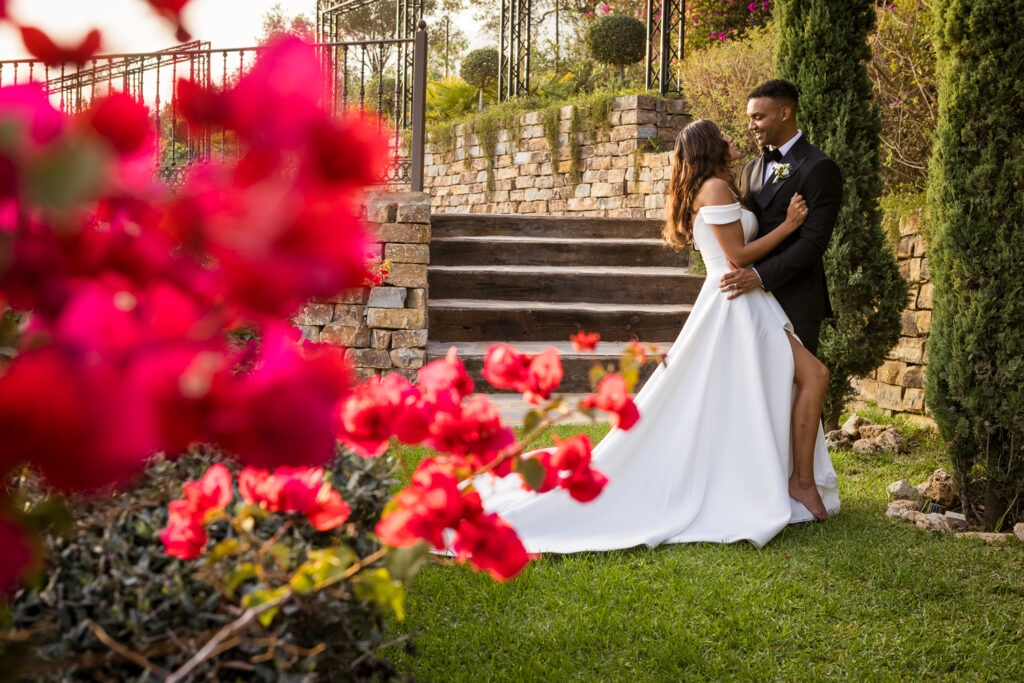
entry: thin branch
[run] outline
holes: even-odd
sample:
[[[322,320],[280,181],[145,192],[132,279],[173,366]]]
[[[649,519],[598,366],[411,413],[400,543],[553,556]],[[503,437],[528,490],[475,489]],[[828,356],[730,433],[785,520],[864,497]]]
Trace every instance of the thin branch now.
[[[152,662],[147,658],[141,654],[130,649],[122,645],[114,639],[97,623],[91,619],[86,619],[86,623],[89,628],[100,641],[102,643],[121,656],[137,664],[146,670],[162,678],[168,677],[170,673]]]

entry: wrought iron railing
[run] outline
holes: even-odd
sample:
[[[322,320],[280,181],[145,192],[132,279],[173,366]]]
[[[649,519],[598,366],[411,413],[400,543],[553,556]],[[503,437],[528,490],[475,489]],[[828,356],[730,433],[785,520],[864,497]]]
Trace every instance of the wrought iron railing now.
[[[48,67],[36,60],[0,60],[0,86],[33,81],[43,83],[54,105],[66,112],[82,111],[94,98],[113,91],[126,92],[146,103],[152,111],[159,139],[158,177],[177,185],[194,162],[239,153],[228,130],[190,131],[180,116],[175,84],[182,76],[208,87],[227,87],[252,65],[264,47],[213,48],[207,43],[195,41],[152,53],[111,54],[99,55],[81,67]],[[336,113],[356,109],[375,117],[379,126],[393,130],[392,160],[386,181],[410,186],[415,192],[423,189],[423,164],[427,44],[424,22],[420,22],[413,38],[319,43],[315,45],[328,76],[324,94],[324,104]]]

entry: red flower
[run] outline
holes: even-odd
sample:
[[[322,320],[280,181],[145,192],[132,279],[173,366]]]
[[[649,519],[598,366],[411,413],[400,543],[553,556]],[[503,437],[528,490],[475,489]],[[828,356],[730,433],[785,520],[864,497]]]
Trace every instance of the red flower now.
[[[551,392],[560,384],[563,374],[559,354],[555,348],[549,348],[534,357],[519,352],[511,346],[504,344],[497,344],[490,346],[484,357],[483,375],[494,387],[510,389],[522,392],[526,400],[532,403],[538,403],[548,398]]]
[[[528,355],[520,353],[510,345],[504,344],[494,344],[489,347],[485,355],[482,374],[492,386],[497,388],[512,389],[518,391],[523,391],[526,384],[530,360]]]
[[[185,7],[190,0],[148,0],[149,3],[157,12],[161,14],[174,24],[176,28],[176,39],[180,42],[185,42],[191,39],[189,32],[185,29],[181,21],[181,15]]]
[[[460,490],[455,466],[451,463],[434,458],[428,458],[421,462],[413,476],[410,485],[400,491],[393,501],[395,508],[383,516],[374,529],[384,543],[396,547],[405,547],[422,538],[439,550],[445,546],[443,533],[446,528],[453,528],[464,518],[479,515],[482,509],[479,495],[473,491],[464,492]]]
[[[457,349],[453,346],[448,351],[445,358],[434,361],[426,365],[418,371],[419,387],[425,400],[440,410],[455,410],[463,399],[473,393],[474,385],[462,362],[457,356]]]
[[[3,560],[0,564],[0,596],[12,593],[19,587],[26,576],[40,568],[41,562],[41,553],[37,545],[22,524],[10,517],[6,513],[0,512],[0,548],[3,548]]]
[[[571,336],[570,339],[573,342],[574,348],[577,352],[590,351],[594,351],[600,338],[600,333],[587,333],[581,330],[576,334]]]
[[[578,434],[563,441],[555,437],[557,448],[552,455],[551,460],[553,468],[557,471],[569,470],[574,472],[589,466],[591,459],[592,445],[588,437],[584,434]]]
[[[191,518],[170,519],[168,526],[161,531],[160,538],[165,547],[167,554],[185,560],[195,559],[203,552],[208,541],[208,537],[204,526],[199,522]]]
[[[332,488],[326,481],[321,487],[312,505],[308,506],[304,511],[313,527],[321,531],[326,531],[337,527],[344,523],[349,517],[351,510],[350,506],[341,498],[340,493]]]
[[[563,377],[563,371],[558,351],[553,346],[543,351],[531,360],[527,374],[527,385],[524,391],[524,399],[531,403],[536,404],[548,399],[552,391],[558,387]]]
[[[608,482],[607,477],[599,471],[588,467],[579,470],[571,474],[561,482],[561,486],[566,489],[573,498],[581,502],[589,502],[598,496]]]
[[[506,581],[520,573],[530,559],[514,529],[506,521],[496,514],[491,513],[464,520],[459,524],[453,539],[452,548],[459,560],[469,559],[473,567],[481,571],[487,571],[495,580]]]
[[[406,411],[406,401],[413,398],[417,391],[403,376],[393,373],[382,379],[372,376],[359,385],[343,400],[338,409],[337,436],[345,445],[362,457],[378,457],[386,451],[390,437],[394,434],[397,420]],[[410,413],[414,419],[416,413]]]
[[[430,437],[424,441],[424,445],[444,453],[470,458],[469,464],[474,467],[482,466],[503,455],[516,442],[512,430],[502,425],[499,411],[494,403],[484,395],[476,394],[457,412],[438,412],[430,426]],[[511,458],[494,469],[495,474],[502,476],[511,472]]]
[[[227,468],[220,462],[210,467],[201,479],[197,482],[189,481],[183,485],[183,492],[187,508],[191,515],[202,520],[210,510],[223,509],[232,500],[232,477]]]
[[[128,156],[140,150],[153,139],[153,127],[147,107],[132,97],[122,93],[113,93],[97,101],[91,109],[90,125],[117,150],[120,155]]]
[[[597,394],[592,394],[584,398],[581,402],[581,407],[585,409],[593,408],[612,413],[611,424],[623,430],[629,430],[640,418],[639,412],[635,404],[628,394],[625,380],[617,374],[608,374],[599,382]]]
[[[75,46],[58,45],[42,31],[31,27],[21,27],[22,42],[29,53],[49,66],[53,66],[70,63],[80,66],[84,64],[89,60],[99,51],[101,42],[100,32],[95,29],[91,30],[81,42]]]
[[[552,490],[558,486],[560,481],[560,476],[559,469],[552,464],[552,457],[555,451],[549,450],[540,450],[523,455],[523,459],[536,459],[539,464],[545,468],[545,476],[540,486],[535,489],[531,489],[524,480],[522,487],[527,490],[534,490],[538,493],[543,493]]]

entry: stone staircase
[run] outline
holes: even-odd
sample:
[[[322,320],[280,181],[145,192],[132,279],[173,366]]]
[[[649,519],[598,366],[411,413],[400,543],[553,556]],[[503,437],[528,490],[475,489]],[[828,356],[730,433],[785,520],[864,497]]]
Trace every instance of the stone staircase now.
[[[531,354],[553,345],[560,351],[565,375],[559,391],[566,393],[589,392],[588,372],[594,360],[613,365],[631,339],[661,343],[665,350],[678,333],[703,282],[703,276],[687,274],[688,255],[665,249],[660,238],[661,220],[485,214],[433,214],[430,262],[428,269],[429,361],[443,356],[453,344],[480,389],[497,393],[481,376],[484,353],[490,344],[503,341]],[[568,337],[581,329],[602,334],[596,353],[576,353]],[[641,382],[654,370],[649,365]]]

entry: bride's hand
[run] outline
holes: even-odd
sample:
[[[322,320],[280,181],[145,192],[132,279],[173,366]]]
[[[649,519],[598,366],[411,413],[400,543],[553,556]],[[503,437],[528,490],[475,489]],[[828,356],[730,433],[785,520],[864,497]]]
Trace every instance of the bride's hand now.
[[[806,218],[808,211],[806,202],[801,194],[797,193],[792,196],[787,212],[787,221],[793,229],[800,226]]]

